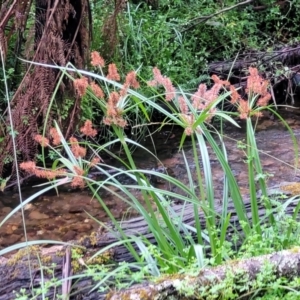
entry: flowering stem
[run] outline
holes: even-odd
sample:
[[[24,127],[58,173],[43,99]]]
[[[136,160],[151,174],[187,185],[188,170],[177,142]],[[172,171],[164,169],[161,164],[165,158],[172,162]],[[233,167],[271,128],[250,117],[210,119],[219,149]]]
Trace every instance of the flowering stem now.
[[[258,212],[258,208],[256,192],[255,180],[254,163],[255,157],[254,153],[255,149],[253,149],[253,138],[254,138],[251,118],[247,118],[247,157],[248,171],[249,185],[251,204],[251,209],[253,224],[253,226],[258,235],[260,239],[262,236],[261,228],[260,223]]]
[[[193,152],[194,156],[194,160],[196,168],[196,172],[198,181],[199,191],[199,199],[200,199],[203,204],[205,200],[205,193],[204,188],[202,182],[202,177],[200,167],[200,163],[198,158],[197,147],[196,147],[194,135],[192,134],[191,139],[192,137]],[[194,211],[195,221],[195,225],[197,229],[197,233],[198,241],[199,244],[203,245],[203,241],[201,233],[201,227],[199,217],[198,205],[194,204],[194,208],[193,206]]]

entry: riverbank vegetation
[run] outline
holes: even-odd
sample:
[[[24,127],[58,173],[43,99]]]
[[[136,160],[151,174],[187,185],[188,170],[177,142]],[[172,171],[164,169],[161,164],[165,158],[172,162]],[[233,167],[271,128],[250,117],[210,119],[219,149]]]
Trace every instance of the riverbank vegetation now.
[[[89,189],[111,219],[111,225],[99,221],[99,226],[116,237],[116,242],[96,251],[90,259],[94,261],[113,248],[123,245],[131,258],[128,262],[115,262],[113,258],[104,264],[88,265],[75,250],[66,250],[66,259],[78,261],[83,267],[78,274],[74,274],[74,265],[65,269],[63,279],[59,280],[41,272],[42,279],[39,287],[16,290],[16,299],[32,299],[51,296],[73,299],[72,284],[87,277],[93,278],[92,292],[97,291],[115,300],[129,295],[114,296],[115,289],[127,287],[135,283],[167,278],[182,278],[173,285],[179,299],[248,299],[297,299],[299,295],[299,269],[291,267],[291,274],[277,272],[279,267],[263,259],[259,270],[243,273],[245,269],[226,273],[220,282],[217,277],[205,277],[207,285],[199,286],[190,284],[190,277],[200,276],[202,271],[210,267],[233,265],[242,259],[292,249],[289,253],[299,253],[299,195],[291,195],[279,189],[274,192],[268,185],[269,174],[264,171],[255,137],[256,124],[267,110],[283,123],[293,142],[295,155],[294,170],[298,169],[298,142],[292,130],[278,112],[273,89],[274,81],[293,69],[278,62],[275,67],[257,60],[249,67],[241,66],[240,74],[209,74],[209,62],[227,59],[238,60],[238,52],[257,51],[268,48],[272,54],[280,43],[287,41],[285,46],[294,45],[298,42],[295,26],[300,15],[300,6],[296,1],[284,2],[264,1],[225,2],[181,1],[146,1],[138,4],[115,1],[115,5],[100,2],[91,3],[91,7],[81,6],[93,14],[95,36],[88,60],[78,65],[76,60],[67,60],[64,64],[51,61],[51,57],[45,60],[18,59],[18,63],[30,64],[31,68],[56,76],[55,84],[42,108],[34,101],[43,96],[42,89],[33,102],[20,114],[18,98],[13,94],[16,77],[2,42],[1,53],[4,96],[1,145],[6,159],[2,166],[10,167],[11,173],[2,175],[2,190],[12,175],[17,184],[20,196],[20,205],[12,210],[1,222],[0,227],[14,214],[21,210],[24,226],[25,242],[1,250],[0,255],[38,244],[52,244],[56,241],[27,241],[24,207],[42,194],[67,183],[73,188]],[[141,141],[145,134],[149,134],[154,125],[157,131],[167,125],[182,128],[182,137],[177,150],[182,152],[189,181],[187,186],[167,172],[137,168],[133,155],[134,149],[141,148],[148,152]],[[238,128],[241,121],[246,125],[246,140],[238,143],[248,174],[248,203],[240,188],[234,171],[229,163],[224,139],[225,133],[223,126],[226,122]],[[147,234],[140,235],[138,230],[128,234],[101,197],[99,191],[103,189],[125,202],[142,217],[147,226]],[[23,200],[20,180],[24,174],[46,179],[40,186],[41,191]],[[223,189],[221,202],[216,201],[209,147],[223,170],[222,179]],[[185,140],[191,141],[194,157],[194,173],[185,158]],[[162,189],[154,185],[150,178],[158,178],[177,190]],[[106,164],[103,155],[112,157],[122,168]],[[31,133],[25,137],[31,149],[19,148],[25,131]],[[106,175],[104,179],[90,176],[91,171]],[[245,85],[237,86],[237,79],[242,73]],[[187,210],[191,214],[192,224],[185,220]],[[7,145],[11,142],[12,153],[5,153]],[[276,76],[268,73],[273,67],[278,72]],[[122,183],[120,175],[131,180]],[[50,77],[41,78],[44,84]],[[67,95],[61,92],[69,87]],[[150,292],[147,299],[154,299]],[[150,154],[159,161],[155,153]],[[39,268],[43,271],[43,260]],[[291,206],[292,212],[286,213]]]

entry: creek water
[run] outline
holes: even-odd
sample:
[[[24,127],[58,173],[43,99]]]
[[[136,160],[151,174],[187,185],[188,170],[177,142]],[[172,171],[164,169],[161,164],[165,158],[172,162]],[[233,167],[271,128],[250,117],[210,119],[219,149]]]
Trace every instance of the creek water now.
[[[61,190],[58,195],[53,191],[35,199],[25,207],[26,227],[29,240],[51,240],[68,241],[80,238],[96,230],[99,226],[95,219],[104,222],[109,220],[105,211],[89,191],[70,191],[66,188]],[[268,183],[270,187],[285,182],[298,182],[300,174],[294,167],[295,161],[294,147],[290,136],[286,128],[277,120],[267,117],[261,119],[257,125],[256,138],[258,148],[261,152],[261,158],[264,172],[270,175]],[[178,148],[182,132],[178,130],[169,131],[163,130],[156,133],[145,141],[145,147],[157,154],[159,162],[146,152],[138,149],[134,153],[135,162],[140,169],[150,169],[163,166],[168,173],[187,185],[189,180],[182,152]],[[230,125],[226,126],[224,132],[224,139],[228,155],[228,159],[236,177],[242,193],[247,194],[248,190],[248,175],[245,160],[245,153],[237,147],[237,143],[245,140],[245,128],[241,120],[240,124],[241,128],[237,128]],[[21,211],[17,211],[0,229],[0,249],[24,240],[24,235]],[[119,219],[138,215],[127,204],[110,193],[100,190],[99,193],[114,216]],[[0,222],[15,207],[19,204],[19,194],[8,191],[0,194]],[[221,199],[223,184],[223,172],[210,148],[209,147],[216,199]],[[290,113],[283,116],[294,132],[299,145],[300,143],[300,117]],[[184,147],[184,151],[190,171],[195,175],[195,166],[190,142],[187,140]],[[38,191],[38,188],[28,186],[23,188],[22,195],[24,200]],[[180,193],[175,187],[170,187],[163,182],[158,181],[154,184],[158,187]]]

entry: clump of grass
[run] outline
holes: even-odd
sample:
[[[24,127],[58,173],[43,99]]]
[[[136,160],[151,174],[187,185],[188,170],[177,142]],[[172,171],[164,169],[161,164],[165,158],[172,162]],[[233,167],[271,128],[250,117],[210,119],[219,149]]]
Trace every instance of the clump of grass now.
[[[230,228],[231,213],[235,213],[242,231],[240,244],[246,245],[255,238],[255,243],[262,243],[266,231],[272,232],[272,238],[279,233],[283,235],[288,232],[287,238],[282,242],[282,247],[289,247],[295,240],[291,230],[296,218],[295,214],[291,217],[289,225],[284,232],[276,215],[278,210],[274,209],[268,196],[267,185],[255,139],[255,128],[251,119],[259,118],[265,109],[270,110],[280,118],[268,103],[270,99],[267,81],[260,77],[256,69],[250,67],[247,85],[247,99],[242,99],[234,87],[227,81],[222,80],[216,76],[212,76],[213,84],[210,89],[204,84],[200,84],[195,94],[185,93],[180,87],[176,89],[169,78],[161,74],[159,69],[153,68],[153,79],[147,84],[153,89],[160,88],[165,91],[160,94],[165,100],[165,106],[160,106],[154,98],[149,98],[136,91],[139,86],[135,71],[129,72],[122,85],[115,65],[111,64],[105,77],[103,70],[104,62],[99,53],[92,53],[92,65],[98,69],[100,74],[80,70],[76,70],[81,77],[74,79],[74,85],[79,95],[84,96],[87,92],[92,95],[103,112],[103,122],[113,133],[116,138],[100,146],[88,142],[80,143],[72,137],[67,143],[56,123],[52,133],[52,144],[43,136],[36,136],[37,142],[52,149],[59,156],[54,162],[51,170],[37,167],[33,162],[24,162],[19,166],[29,172],[45,178],[52,179],[51,185],[39,193],[67,182],[80,187],[88,186],[104,209],[117,230],[120,241],[103,249],[94,255],[91,259],[116,245],[124,244],[135,260],[134,267],[146,274],[158,276],[164,273],[172,274],[180,272],[188,267],[202,267],[208,264],[217,265],[239,253],[232,250],[232,243],[227,241],[227,234]],[[127,114],[137,107],[147,120],[149,118],[146,106],[152,107],[165,116],[165,123],[171,122],[184,129],[179,148],[183,154],[189,181],[188,187],[170,175],[150,170],[137,170],[130,147],[144,147],[126,136]],[[242,195],[232,170],[229,165],[222,135],[211,126],[212,118],[217,117],[238,126],[231,114],[246,121],[247,137],[246,150],[252,219],[248,218]],[[102,188],[126,202],[144,218],[155,241],[155,245],[144,236],[127,236],[98,192]],[[213,179],[208,146],[212,148],[223,171],[224,181],[222,211],[217,213],[215,200]],[[183,146],[187,136],[191,137],[194,162],[196,169],[196,184],[184,155]],[[147,175],[160,177],[183,192],[178,194],[152,186]],[[115,171],[112,175],[100,158],[100,151],[105,151],[121,162],[124,168],[108,166]],[[236,113],[227,113],[218,109],[218,104],[229,99],[237,108]],[[187,205],[193,205],[194,226],[188,225],[182,220]],[[87,176],[91,167],[107,176],[104,180],[96,181]],[[266,208],[264,217],[259,216],[257,189],[262,191],[263,202]],[[96,136],[96,131],[88,120],[80,131],[87,136]],[[119,157],[110,151],[110,147],[117,143],[121,145],[125,158]],[[182,210],[176,214],[170,199],[177,198],[182,202]],[[133,180],[135,184],[124,184],[118,180],[118,175],[124,175]],[[121,266],[102,278],[101,284],[113,276],[119,271],[124,270]],[[85,159],[87,148],[91,148],[96,154],[92,160]],[[296,140],[289,126],[281,119],[291,133],[297,154]],[[145,204],[141,204],[136,194],[136,190],[140,191]],[[199,210],[204,213],[205,225],[201,226]],[[230,213],[227,206],[231,200],[236,211]],[[63,69],[63,75],[75,69],[68,67]],[[58,145],[64,149],[66,156],[62,156],[62,152],[56,150]],[[93,79],[93,85],[88,84],[87,76]],[[112,230],[99,220],[100,225]],[[31,202],[34,196],[23,203]],[[64,177],[55,180],[57,176]]]

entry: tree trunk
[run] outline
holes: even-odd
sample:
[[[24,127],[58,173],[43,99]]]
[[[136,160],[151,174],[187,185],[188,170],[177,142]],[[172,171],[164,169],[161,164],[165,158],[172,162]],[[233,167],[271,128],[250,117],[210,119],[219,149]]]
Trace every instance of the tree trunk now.
[[[21,46],[23,58],[38,63],[53,65],[53,64],[64,67],[69,61],[78,69],[85,69],[89,56],[91,33],[91,14],[88,0],[35,0],[35,22],[33,27],[28,29],[25,24],[17,24],[24,19],[17,16],[27,15],[33,1],[15,1],[17,2],[6,19],[15,18],[15,26],[19,26],[22,33],[27,29],[27,36],[20,39],[27,41]],[[61,73],[56,69],[34,65],[27,63],[26,72],[11,101],[13,123],[16,139],[16,147],[20,155],[20,160],[25,161],[33,160],[38,151],[38,145],[33,142],[36,134],[40,133],[44,125],[48,129],[53,125],[52,118],[58,117],[48,112],[51,99]],[[64,114],[70,116],[59,124],[67,137],[73,129],[79,115],[80,101],[75,95],[72,82],[65,79],[55,97],[59,112],[64,110]],[[7,131],[0,157],[0,177],[12,175],[18,163],[12,159],[13,149],[12,134]],[[68,97],[75,100],[68,112],[63,101]],[[21,3],[29,3],[29,8]],[[4,168],[9,173],[4,176]],[[2,28],[0,26],[0,43],[1,37]],[[5,128],[11,128],[10,123]]]

